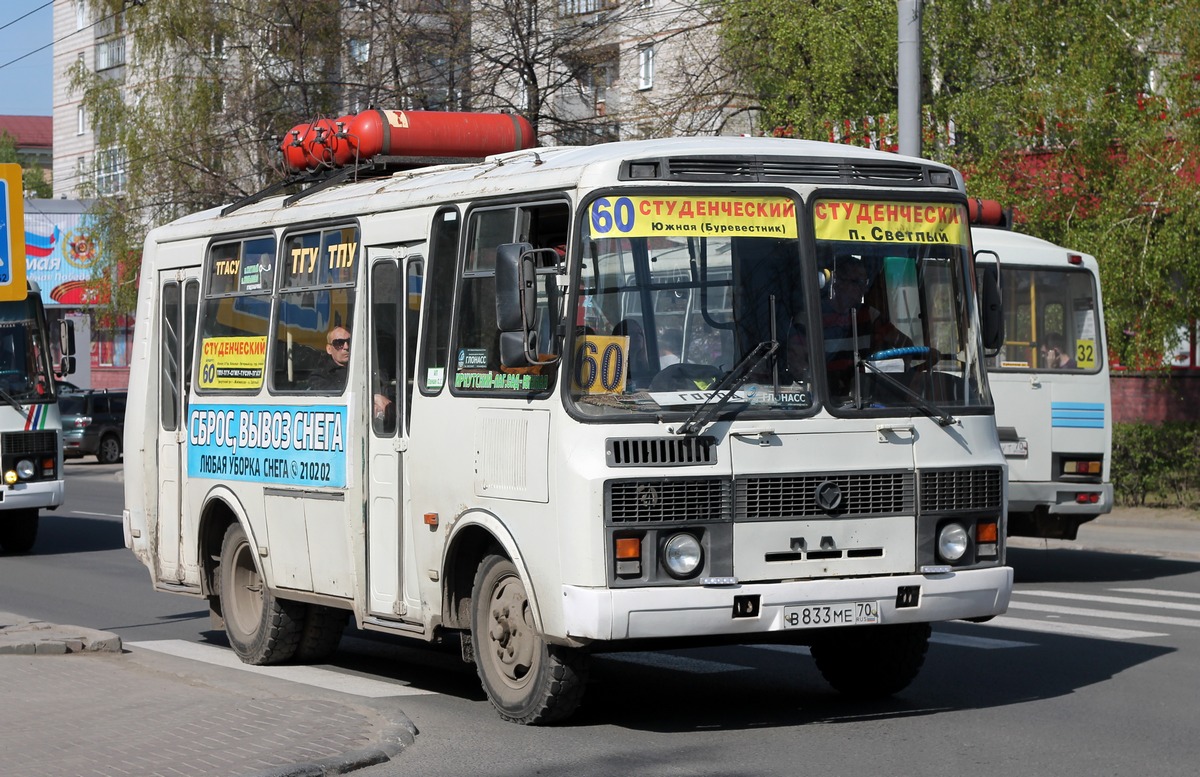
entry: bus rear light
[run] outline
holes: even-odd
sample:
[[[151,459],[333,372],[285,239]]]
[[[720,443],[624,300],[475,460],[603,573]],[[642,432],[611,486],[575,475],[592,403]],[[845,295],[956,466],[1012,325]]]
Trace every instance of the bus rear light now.
[[[1097,504],[1100,500],[1100,493],[1081,492],[1076,494],[1075,501],[1079,504]]]
[[[1086,475],[1100,475],[1102,472],[1102,460],[1083,460],[1069,459],[1062,462],[1063,474]]]
[[[1073,265],[1082,265],[1083,261],[1082,256],[1079,254],[1070,253],[1068,256],[1068,262]]]

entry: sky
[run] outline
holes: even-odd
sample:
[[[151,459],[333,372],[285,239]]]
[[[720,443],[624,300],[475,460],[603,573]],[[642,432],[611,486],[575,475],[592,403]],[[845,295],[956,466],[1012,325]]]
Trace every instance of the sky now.
[[[48,116],[52,114],[52,58],[53,0],[0,0],[0,115],[33,115]],[[19,57],[30,54],[15,62]],[[41,47],[45,48],[32,54]]]

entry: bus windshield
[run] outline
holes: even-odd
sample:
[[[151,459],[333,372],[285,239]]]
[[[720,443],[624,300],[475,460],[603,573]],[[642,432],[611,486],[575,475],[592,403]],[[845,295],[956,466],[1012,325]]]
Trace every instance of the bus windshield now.
[[[583,253],[569,369],[572,399],[584,415],[687,411],[712,400],[714,388],[732,391],[727,407],[773,414],[812,414],[822,402],[835,412],[909,413],[923,407],[963,409],[989,404],[968,303],[969,257],[965,213],[956,205],[936,206],[955,226],[944,241],[914,236],[914,230],[887,229],[875,234],[832,224],[834,207],[814,207],[815,245],[807,251],[799,233],[795,203],[787,197],[743,197],[727,208],[720,197],[609,197],[594,202],[583,227]],[[642,213],[671,210],[676,215],[687,205],[710,216],[699,224],[639,219]],[[631,202],[627,230],[606,227],[620,224],[620,201]],[[737,219],[738,205],[754,219]],[[873,207],[879,203],[856,202],[839,205]]]
[[[997,371],[1030,370],[1093,373],[1100,369],[1103,357],[1097,320],[1097,296],[1095,277],[1085,268],[1035,268],[1005,263],[1001,265],[1001,284],[1005,317],[1005,343],[1001,351],[989,360],[989,367]]]
[[[40,301],[35,294],[30,294],[25,300],[0,304],[0,399],[9,402],[25,403],[54,400],[53,381]]]

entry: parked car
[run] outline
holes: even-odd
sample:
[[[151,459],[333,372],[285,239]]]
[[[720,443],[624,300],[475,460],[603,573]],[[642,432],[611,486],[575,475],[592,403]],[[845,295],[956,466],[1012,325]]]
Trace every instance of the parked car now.
[[[60,394],[65,393],[76,393],[86,390],[73,383],[56,378],[54,381],[56,392]]]
[[[58,402],[63,428],[63,453],[65,457],[81,457],[87,455],[95,455],[99,462],[111,464],[120,461],[122,453],[123,429],[127,398],[127,391],[90,390],[60,395]]]

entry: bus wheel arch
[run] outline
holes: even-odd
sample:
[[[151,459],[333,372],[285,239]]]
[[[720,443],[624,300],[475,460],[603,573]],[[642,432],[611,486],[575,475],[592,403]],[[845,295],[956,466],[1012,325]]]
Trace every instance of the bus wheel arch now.
[[[489,513],[478,512],[461,515],[454,525],[444,553],[442,566],[443,592],[443,617],[445,627],[469,630],[471,626],[471,602],[476,573],[481,562],[489,555],[502,555],[513,563],[522,579],[527,582],[530,578],[515,541],[496,517]],[[541,631],[542,622],[535,594],[529,591],[535,626]]]

